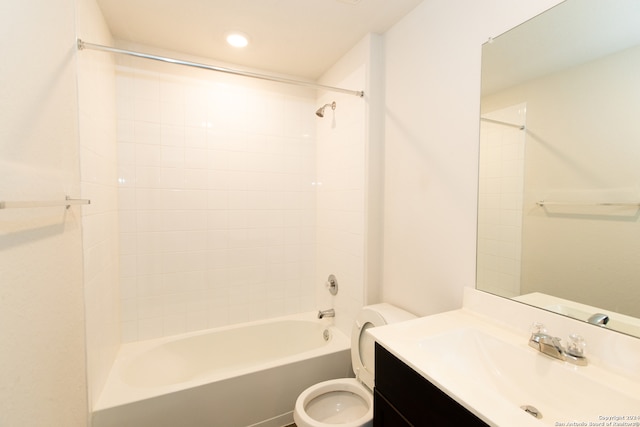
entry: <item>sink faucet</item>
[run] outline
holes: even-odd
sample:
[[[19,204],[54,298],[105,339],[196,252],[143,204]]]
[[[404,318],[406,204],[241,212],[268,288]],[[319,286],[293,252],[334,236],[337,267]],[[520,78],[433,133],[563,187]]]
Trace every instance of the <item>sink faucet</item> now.
[[[329,309],[327,310],[322,310],[318,312],[318,318],[321,319],[325,317],[335,317],[335,310],[333,309]]]
[[[605,326],[609,321],[610,320],[608,315],[601,313],[596,313],[594,314],[588,318],[587,322],[592,324],[601,326]]]
[[[560,338],[548,335],[542,324],[534,324],[533,331],[529,340],[529,346],[551,357],[581,366],[587,366],[587,359],[585,353],[586,344],[584,340],[580,335],[574,334],[570,335],[570,344],[565,348],[561,343]]]

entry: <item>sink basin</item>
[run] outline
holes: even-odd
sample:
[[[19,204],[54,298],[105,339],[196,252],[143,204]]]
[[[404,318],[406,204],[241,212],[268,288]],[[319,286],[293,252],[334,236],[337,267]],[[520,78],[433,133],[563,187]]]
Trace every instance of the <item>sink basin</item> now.
[[[417,346],[422,354],[423,361],[435,369],[450,370],[455,368],[457,374],[487,390],[492,390],[515,406],[529,408],[530,413],[536,411],[543,423],[556,426],[563,421],[586,422],[594,422],[602,421],[599,417],[615,414],[623,414],[632,415],[630,410],[640,408],[640,400],[625,394],[585,375],[579,368],[543,355],[527,346],[516,346],[478,330],[467,328],[462,328],[418,341]]]
[[[588,366],[578,366],[549,357],[528,346],[528,336],[463,310],[458,310],[401,323],[371,329],[369,333],[386,348],[450,396],[490,425],[508,427],[515,426],[605,425],[615,417],[628,416],[627,422],[640,423],[640,383],[637,378],[628,378],[590,362]]]

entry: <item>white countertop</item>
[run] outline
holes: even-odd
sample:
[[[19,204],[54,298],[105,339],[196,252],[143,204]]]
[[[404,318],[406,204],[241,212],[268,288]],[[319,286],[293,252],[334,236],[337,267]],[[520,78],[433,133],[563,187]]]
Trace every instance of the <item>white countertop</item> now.
[[[452,311],[371,329],[369,333],[384,347],[463,406],[490,425],[504,427],[531,427],[571,425],[571,422],[587,425],[606,425],[609,416],[628,416],[629,420],[620,420],[640,426],[640,371],[625,371],[628,364],[622,363],[619,371],[607,369],[616,362],[602,357],[611,353],[598,348],[603,340],[594,338],[596,348],[588,366],[580,367],[544,355],[528,346],[529,332],[522,331],[523,316],[543,317],[550,334],[554,335],[555,322],[563,323],[564,319],[550,318],[522,305],[523,314],[513,318],[512,324],[506,323],[504,318],[493,319],[468,307]],[[492,356],[483,355],[483,338],[489,336],[486,341],[494,341],[515,356],[497,361],[499,366],[489,366],[474,360]],[[518,388],[522,388],[524,396],[541,397],[540,408],[533,402],[522,401],[522,404],[534,404],[542,413],[543,419],[539,420],[528,414],[516,404]],[[507,387],[499,387],[500,375],[511,375],[510,381],[513,392],[509,393]],[[616,346],[618,336],[629,338],[621,334],[605,337],[606,345]],[[567,402],[551,402],[554,392],[566,397]],[[574,407],[572,416],[564,417],[563,408]],[[544,396],[546,382],[552,387],[548,396]],[[467,353],[465,339],[480,342],[479,346],[470,341]],[[597,391],[595,399],[586,388],[592,388]],[[629,351],[636,351],[636,342],[632,342]],[[568,327],[557,324],[557,329],[563,331]],[[632,358],[640,358],[640,353],[635,353]],[[603,396],[615,396],[611,400]],[[521,307],[509,308],[517,311]],[[449,349],[447,343],[454,343]],[[613,407],[617,412],[610,413]]]

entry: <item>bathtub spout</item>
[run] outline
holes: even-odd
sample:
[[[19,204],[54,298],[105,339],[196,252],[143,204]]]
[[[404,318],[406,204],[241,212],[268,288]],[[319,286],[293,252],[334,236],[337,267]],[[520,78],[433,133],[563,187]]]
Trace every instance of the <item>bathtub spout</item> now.
[[[322,310],[318,312],[318,317],[319,319],[323,319],[325,317],[335,317],[335,310],[333,309],[330,309],[326,310]]]

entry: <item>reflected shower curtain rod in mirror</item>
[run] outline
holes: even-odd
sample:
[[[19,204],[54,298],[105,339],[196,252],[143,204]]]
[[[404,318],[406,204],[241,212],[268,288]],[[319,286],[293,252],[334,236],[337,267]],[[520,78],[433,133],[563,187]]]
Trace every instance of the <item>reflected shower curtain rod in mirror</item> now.
[[[640,129],[629,116],[640,109],[640,99],[631,88],[640,87],[639,73],[635,72],[640,53],[640,0],[565,0],[495,38],[492,43],[482,45],[480,110],[483,128],[488,118],[504,121],[512,125],[492,125],[496,132],[480,132],[478,204],[476,283],[478,289],[585,322],[596,313],[605,313],[611,320],[605,325],[593,325],[640,338],[640,265],[636,256],[640,251],[640,194],[638,190],[640,175],[637,160],[640,156]],[[522,132],[511,126],[523,124],[527,126]],[[500,263],[496,261],[496,251],[499,246]]]
[[[497,120],[481,117],[480,120],[483,121],[490,123],[507,126],[517,128],[521,130],[525,130],[525,125],[521,125]]]
[[[360,97],[364,97],[364,91],[359,91],[323,85],[319,84],[274,76],[270,76],[261,74],[210,65],[160,56],[138,52],[120,49],[102,45],[86,42],[77,38],[77,46],[78,50],[89,49],[127,55],[169,63],[209,70],[259,79],[325,90],[335,92],[346,93]]]

